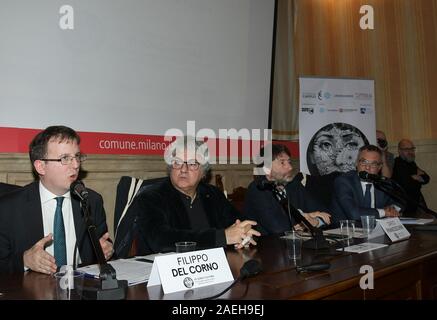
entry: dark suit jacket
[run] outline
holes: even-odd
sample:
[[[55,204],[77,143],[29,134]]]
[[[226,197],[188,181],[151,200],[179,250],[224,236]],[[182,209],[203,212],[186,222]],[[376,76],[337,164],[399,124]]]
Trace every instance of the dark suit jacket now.
[[[337,225],[339,221],[344,219],[359,220],[362,215],[372,215],[379,219],[379,214],[377,210],[373,208],[364,207],[364,198],[363,191],[357,171],[351,171],[341,175],[335,179],[334,186],[334,195],[331,210],[333,217],[334,225]],[[382,209],[387,206],[395,204],[400,207],[395,201],[383,192],[374,187],[375,197],[375,208]]]
[[[23,263],[23,253],[30,248],[38,241],[44,237],[44,233],[41,204],[38,182],[33,182],[19,190],[8,194],[0,198],[0,272],[23,272],[24,268]],[[89,189],[89,202],[91,218],[96,226],[97,237],[101,237],[107,230],[106,219],[101,196],[95,192]],[[84,235],[82,245],[78,248],[82,263],[87,264],[97,262],[88,235]],[[72,204],[75,227],[75,231],[77,239],[86,232],[85,226],[83,220],[79,201],[72,197]]]
[[[219,189],[209,184],[200,183],[197,190],[197,196],[201,199],[203,208],[207,216],[210,228],[199,230],[192,230],[190,223],[189,218],[179,193],[173,186],[169,178],[162,182],[154,185],[138,195],[131,206],[131,210],[139,212],[138,221],[139,230],[142,238],[149,248],[151,252],[175,251],[175,242],[182,241],[193,241],[197,242],[197,249],[225,246],[224,229],[233,224],[238,217],[239,213],[230,203]]]
[[[258,179],[249,185],[245,198],[244,210],[246,218],[257,221],[256,229],[264,235],[281,233],[291,229],[292,226],[288,215],[283,209],[270,190],[261,190],[256,186],[260,183]],[[290,202],[296,209],[300,209],[304,212],[326,211],[324,207],[307,192],[301,183],[299,179],[295,179],[286,185],[286,191]],[[293,224],[296,222],[292,219]]]
[[[18,189],[22,187],[20,186],[11,184],[1,183],[0,184],[0,196],[1,196],[8,193]]]
[[[429,183],[430,179],[429,175],[425,173],[421,175],[422,179],[424,180],[423,183],[416,180],[411,177],[412,175],[416,175],[418,168],[416,162],[408,162],[399,157],[395,159],[394,165],[392,179],[398,182],[401,187],[403,188],[407,195],[412,201],[407,202],[407,207],[405,211],[408,213],[415,213],[417,209],[417,203],[421,203],[422,205],[426,206],[425,201],[421,192],[421,186]]]

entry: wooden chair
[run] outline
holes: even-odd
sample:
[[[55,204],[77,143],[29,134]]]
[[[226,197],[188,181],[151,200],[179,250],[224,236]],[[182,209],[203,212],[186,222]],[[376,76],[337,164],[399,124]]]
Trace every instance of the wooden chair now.
[[[228,195],[228,198],[237,210],[242,214],[244,214],[244,203],[245,197],[247,190],[247,188],[240,186],[241,187],[234,188],[232,194]]]
[[[122,176],[117,187],[116,202],[114,216],[114,228],[115,236],[114,247],[116,258],[127,258],[132,256],[148,254],[147,249],[147,245],[143,243],[138,231],[137,219],[139,212],[134,212],[131,205],[135,200],[136,196],[154,184],[163,181],[167,177],[144,180],[128,176]]]

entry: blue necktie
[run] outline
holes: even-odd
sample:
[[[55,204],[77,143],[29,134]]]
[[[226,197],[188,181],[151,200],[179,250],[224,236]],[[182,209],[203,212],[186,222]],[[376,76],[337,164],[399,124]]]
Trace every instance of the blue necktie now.
[[[55,213],[54,222],[53,232],[54,242],[54,256],[58,267],[63,265],[67,265],[66,248],[66,241],[64,224],[62,212],[62,204],[65,197],[56,197],[57,204]]]
[[[366,188],[364,196],[364,204],[365,208],[371,208],[371,190],[372,184],[366,184]]]

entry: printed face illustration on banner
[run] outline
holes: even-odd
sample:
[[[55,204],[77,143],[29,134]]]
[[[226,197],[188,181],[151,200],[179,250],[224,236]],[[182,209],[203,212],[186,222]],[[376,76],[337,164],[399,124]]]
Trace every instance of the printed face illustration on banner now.
[[[335,172],[347,172],[355,169],[356,160],[359,148],[368,143],[367,139],[359,129],[349,124],[343,123],[332,123],[323,127],[314,134],[308,146],[307,153],[307,164],[311,175],[326,175]]]

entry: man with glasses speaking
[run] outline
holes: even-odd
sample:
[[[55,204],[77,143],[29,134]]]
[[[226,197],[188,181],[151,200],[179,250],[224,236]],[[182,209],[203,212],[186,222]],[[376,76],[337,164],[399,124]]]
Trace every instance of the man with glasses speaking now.
[[[54,274],[61,265],[73,265],[74,248],[77,240],[79,257],[76,262],[81,262],[85,264],[95,263],[96,259],[91,242],[87,234],[81,211],[79,200],[72,197],[70,193],[70,186],[78,177],[81,163],[87,158],[79,152],[80,137],[73,129],[63,126],[51,126],[36,135],[30,144],[29,149],[30,160],[39,180],[21,188],[0,198],[0,273],[22,272],[29,270],[50,274]],[[89,189],[88,201],[91,218],[96,228],[96,234],[100,239],[100,244],[106,259],[112,257],[113,249],[107,230],[106,219],[102,197],[97,193]]]
[[[382,166],[382,152],[377,146],[371,145],[365,145],[359,149],[356,165],[356,170],[345,173],[335,179],[334,186],[334,194],[332,204],[332,211],[335,223],[343,219],[359,220],[362,215],[372,215],[378,218],[399,216],[400,209],[393,199],[383,192],[375,187],[371,180],[359,178],[363,176],[369,175],[377,178]]]
[[[165,156],[167,167],[168,178],[146,189],[140,193],[132,204],[131,209],[139,213],[138,222],[139,230],[145,244],[151,252],[158,252],[175,251],[175,242],[192,241],[197,243],[196,249],[202,249],[233,245],[238,249],[248,244],[242,240],[249,239],[252,245],[257,245],[253,237],[261,234],[252,228],[257,222],[248,220],[243,221],[238,212],[225,197],[219,189],[205,182],[210,169],[208,148],[205,142],[196,141],[194,137],[179,137],[166,149]]]

